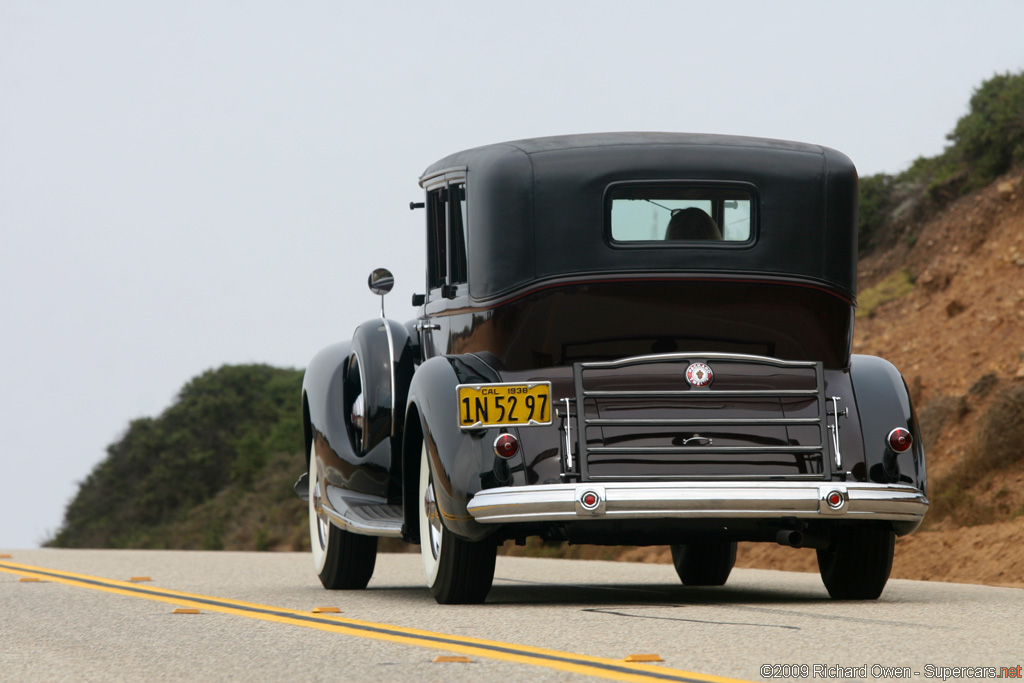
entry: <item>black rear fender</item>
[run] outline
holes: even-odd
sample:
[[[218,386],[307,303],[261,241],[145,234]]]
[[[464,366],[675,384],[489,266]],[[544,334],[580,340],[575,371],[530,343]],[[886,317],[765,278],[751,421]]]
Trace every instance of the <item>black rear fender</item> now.
[[[433,465],[435,495],[448,530],[465,540],[476,541],[488,536],[493,529],[476,522],[466,508],[471,496],[481,489],[481,474],[492,469],[495,456],[484,431],[466,432],[459,428],[459,422],[456,387],[461,383],[501,380],[496,374],[481,376],[479,364],[456,356],[438,356],[426,361],[417,369],[408,393],[406,436],[403,443],[403,496],[408,541],[418,538],[419,470],[422,444],[426,445],[428,457]]]
[[[913,485],[926,494],[926,474],[925,455],[915,413],[906,385],[900,372],[888,361],[874,356],[852,355],[851,360],[851,375],[859,413],[868,479],[880,483],[904,483]],[[888,445],[888,435],[895,428],[906,428],[913,436],[913,446],[909,451],[896,455]]]

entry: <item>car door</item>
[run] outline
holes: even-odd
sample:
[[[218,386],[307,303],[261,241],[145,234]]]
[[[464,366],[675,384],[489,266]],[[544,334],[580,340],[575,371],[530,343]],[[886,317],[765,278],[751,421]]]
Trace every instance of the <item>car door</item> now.
[[[467,303],[468,297],[466,246],[467,240],[467,220],[465,182],[464,175],[445,178],[442,182],[428,189],[425,203],[427,222],[427,293],[418,327],[424,359],[450,352],[453,312]]]

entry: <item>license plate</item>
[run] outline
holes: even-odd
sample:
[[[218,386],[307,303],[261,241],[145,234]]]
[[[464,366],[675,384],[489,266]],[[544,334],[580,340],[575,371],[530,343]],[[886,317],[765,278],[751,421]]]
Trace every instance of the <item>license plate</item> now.
[[[460,428],[505,427],[541,425],[551,424],[551,415],[550,382],[539,382],[535,383],[516,383],[469,385],[459,385],[457,389],[458,395]]]

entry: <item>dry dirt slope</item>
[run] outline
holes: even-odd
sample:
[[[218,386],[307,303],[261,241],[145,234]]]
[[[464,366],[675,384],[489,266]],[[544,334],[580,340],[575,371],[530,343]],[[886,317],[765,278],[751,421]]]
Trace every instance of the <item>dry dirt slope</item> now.
[[[924,223],[904,222],[895,247],[863,259],[860,265],[861,310],[855,326],[854,352],[881,356],[897,364],[910,386],[924,434],[933,507],[921,531],[898,540],[892,577],[1024,586],[1024,400],[1016,423],[1022,438],[1012,444],[1002,463],[979,460],[988,445],[978,439],[994,402],[1016,389],[1024,397],[1024,171],[1020,168],[985,189],[960,198]],[[814,550],[795,550],[771,544],[740,544],[737,566],[817,572]],[[604,549],[583,547],[562,548],[562,556],[612,558],[644,562],[672,562],[667,548]],[[876,305],[876,294],[896,281],[904,286],[893,299]],[[504,552],[516,555],[522,549],[506,548]]]
[[[905,268],[914,286],[909,293],[876,307],[872,316],[860,316],[855,323],[854,352],[881,356],[893,362],[902,372],[912,390],[924,433],[933,508],[922,531],[898,541],[893,577],[1024,586],[1024,456],[1024,442],[1017,442],[1018,462],[963,476],[979,449],[979,428],[994,399],[1024,382],[1024,174],[1020,168],[986,188],[958,200],[927,222],[907,225],[897,247],[861,260],[860,287],[862,303],[872,288]],[[762,544],[743,547],[737,565],[817,571],[813,550],[794,551]],[[977,476],[974,485],[958,491],[955,483]]]

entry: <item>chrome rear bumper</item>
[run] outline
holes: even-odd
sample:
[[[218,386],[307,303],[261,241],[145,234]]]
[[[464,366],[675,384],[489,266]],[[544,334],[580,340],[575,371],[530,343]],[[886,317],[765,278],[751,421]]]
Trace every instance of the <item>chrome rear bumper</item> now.
[[[852,482],[763,481],[752,482],[614,482],[537,485],[495,488],[477,492],[467,506],[475,521],[483,523],[565,522],[593,519],[739,518],[752,519],[779,519],[783,518],[880,520],[909,523],[912,530],[921,521],[929,505],[927,498],[920,490],[910,486]]]

